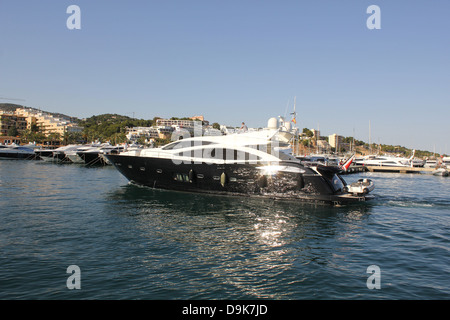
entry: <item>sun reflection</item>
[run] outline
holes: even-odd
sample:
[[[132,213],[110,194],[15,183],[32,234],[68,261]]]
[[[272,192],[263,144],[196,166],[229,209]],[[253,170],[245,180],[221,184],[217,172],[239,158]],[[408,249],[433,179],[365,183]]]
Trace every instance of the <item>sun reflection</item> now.
[[[261,243],[270,247],[277,247],[282,246],[286,244],[286,239],[284,235],[289,229],[286,218],[277,214],[271,217],[259,217],[256,219],[257,221],[254,225],[254,229],[256,233],[256,237],[259,243]]]

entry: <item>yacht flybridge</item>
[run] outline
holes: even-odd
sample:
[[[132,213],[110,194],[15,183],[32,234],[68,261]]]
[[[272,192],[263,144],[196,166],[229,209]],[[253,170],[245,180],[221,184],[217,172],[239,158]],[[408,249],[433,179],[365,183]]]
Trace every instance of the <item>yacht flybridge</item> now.
[[[269,122],[269,128],[258,131],[232,134],[220,136],[206,136],[187,138],[170,143],[162,147],[136,150],[106,155],[109,161],[132,183],[156,188],[181,191],[274,198],[333,204],[341,204],[368,200],[374,197],[368,194],[373,189],[363,185],[350,187],[339,174],[340,168],[317,165],[313,166],[303,165],[300,160],[290,154],[289,141],[294,135],[284,128],[273,127],[273,117]]]

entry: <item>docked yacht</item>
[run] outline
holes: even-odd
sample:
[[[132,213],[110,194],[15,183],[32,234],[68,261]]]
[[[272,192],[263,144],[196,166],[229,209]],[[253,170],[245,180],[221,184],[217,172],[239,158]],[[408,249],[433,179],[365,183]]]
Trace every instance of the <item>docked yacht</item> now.
[[[0,145],[0,159],[31,159],[35,157],[35,153],[33,149],[32,149],[14,144],[10,145]]]
[[[84,164],[85,162],[84,156],[84,152],[88,152],[90,150],[96,150],[102,144],[98,143],[93,143],[91,144],[81,145],[76,148],[73,149],[66,152],[65,153],[67,158],[73,163]]]
[[[113,146],[108,143],[106,143],[93,148],[89,148],[85,150],[79,150],[75,153],[84,161],[85,164],[90,166],[93,165],[106,165],[110,164],[109,160],[104,156],[110,153],[117,153],[121,152],[124,148],[123,146]]]
[[[397,167],[418,167],[423,166],[423,161],[416,159],[414,159],[414,155],[415,151],[413,151],[412,157],[408,158],[394,156],[382,155],[371,155],[361,158],[355,159],[355,163],[360,165],[371,166]]]
[[[344,179],[339,174],[341,168],[318,165],[312,166],[303,165],[300,160],[286,152],[288,144],[293,135],[282,128],[273,128],[269,124],[269,128],[258,131],[217,136],[188,137],[157,148],[126,151],[119,154],[107,154],[107,159],[132,183],[161,189],[227,195],[239,195],[280,199],[287,199],[311,202],[334,204],[364,201],[374,198],[369,193],[374,187],[367,188],[369,180],[349,188]]]

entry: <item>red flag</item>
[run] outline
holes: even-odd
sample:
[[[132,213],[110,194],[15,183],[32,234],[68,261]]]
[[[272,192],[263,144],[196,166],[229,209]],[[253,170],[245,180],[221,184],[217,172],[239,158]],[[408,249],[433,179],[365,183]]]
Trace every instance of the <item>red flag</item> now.
[[[347,171],[349,167],[353,161],[355,156],[354,155],[348,159],[341,167],[343,170]]]

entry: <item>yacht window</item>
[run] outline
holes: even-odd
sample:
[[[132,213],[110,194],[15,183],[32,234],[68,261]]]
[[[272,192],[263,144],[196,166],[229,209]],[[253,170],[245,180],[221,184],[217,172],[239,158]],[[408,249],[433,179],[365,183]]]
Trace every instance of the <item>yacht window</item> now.
[[[273,153],[271,154],[275,155],[282,160],[295,160],[295,158],[281,151],[273,151],[278,153],[279,154]]]
[[[167,145],[162,148],[164,150],[171,150],[175,149],[184,148],[192,146],[192,141],[188,141],[180,140],[178,141]]]
[[[207,141],[192,141],[194,140],[188,141],[181,140],[176,142],[175,142],[167,145],[162,148],[164,150],[171,150],[179,148],[193,147],[196,146],[204,146],[213,144],[213,142]]]
[[[175,148],[179,147],[180,142],[176,142],[174,143],[169,144],[161,149],[165,150],[171,150]]]
[[[217,152],[215,148],[205,148],[203,151],[203,158],[210,159],[215,159],[216,157],[216,155],[221,155],[222,149],[217,149]]]
[[[182,182],[190,182],[189,175],[184,173],[175,173],[173,174],[174,180]]]

